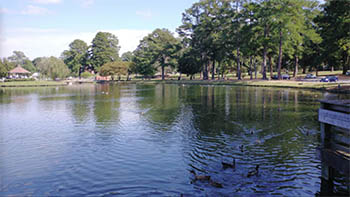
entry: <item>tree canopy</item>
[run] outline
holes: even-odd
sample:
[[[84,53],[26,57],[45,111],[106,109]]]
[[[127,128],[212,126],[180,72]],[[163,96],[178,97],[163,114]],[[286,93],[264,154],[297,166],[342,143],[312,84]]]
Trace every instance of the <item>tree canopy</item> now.
[[[177,53],[181,48],[181,44],[179,39],[175,38],[169,30],[165,29],[156,29],[150,34],[142,39],[136,50],[134,52],[134,62],[138,68],[136,72],[145,75],[153,75],[157,68],[161,67],[162,78],[164,81],[165,67],[169,66],[174,68],[177,64]]]
[[[65,50],[61,55],[61,57],[72,73],[73,75],[78,76],[83,72],[84,62],[85,64],[85,59],[87,54],[88,46],[84,41],[77,39],[70,43],[69,46],[69,50]]]
[[[92,41],[92,44],[90,52],[91,63],[94,69],[98,71],[100,67],[106,63],[116,61],[120,60],[119,55],[119,51],[120,49],[119,42],[118,38],[114,35],[108,32],[98,32],[95,37]]]
[[[33,64],[29,59],[29,58],[25,56],[25,54],[21,51],[13,51],[13,55],[9,57],[8,56],[8,61],[12,62],[13,63],[17,65],[15,66],[19,65],[23,67],[25,69],[31,72],[35,72],[36,70],[36,69]]]
[[[120,61],[117,61],[113,62],[109,62],[105,64],[101,67],[100,72],[99,72],[101,76],[111,76],[112,78],[113,81],[116,74],[119,78],[123,75],[128,75],[130,67],[131,67],[132,62]]]
[[[70,72],[67,66],[67,65],[64,64],[63,60],[60,59],[52,56],[53,57],[43,57],[36,60],[36,66],[38,70],[41,74],[42,76],[51,78],[52,79],[61,78],[61,79],[66,77],[68,76]]]

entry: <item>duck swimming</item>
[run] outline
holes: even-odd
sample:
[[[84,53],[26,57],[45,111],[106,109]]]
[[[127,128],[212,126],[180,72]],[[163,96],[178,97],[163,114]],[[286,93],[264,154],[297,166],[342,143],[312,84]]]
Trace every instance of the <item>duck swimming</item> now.
[[[240,145],[239,147],[242,153],[243,151],[244,153],[244,145]]]
[[[253,176],[258,175],[259,169],[259,164],[257,165],[256,166],[255,170],[249,171],[247,175],[247,177],[249,177]]]
[[[233,168],[234,170],[235,166],[235,158],[232,158],[232,164],[230,163],[222,162],[222,165],[224,169],[229,168]]]
[[[212,185],[214,187],[219,188],[223,188],[223,185],[220,183],[213,181],[214,180],[209,180],[210,185]]]
[[[194,181],[198,180],[203,181],[209,181],[211,178],[211,176],[203,175],[197,175],[194,170],[190,170],[191,173],[195,176],[195,180]]]

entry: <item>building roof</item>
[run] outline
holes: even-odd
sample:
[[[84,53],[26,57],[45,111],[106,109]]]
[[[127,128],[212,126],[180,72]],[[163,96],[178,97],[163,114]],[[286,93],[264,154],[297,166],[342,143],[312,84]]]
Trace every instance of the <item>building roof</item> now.
[[[19,65],[17,67],[9,71],[10,74],[29,74],[30,72],[23,68]]]

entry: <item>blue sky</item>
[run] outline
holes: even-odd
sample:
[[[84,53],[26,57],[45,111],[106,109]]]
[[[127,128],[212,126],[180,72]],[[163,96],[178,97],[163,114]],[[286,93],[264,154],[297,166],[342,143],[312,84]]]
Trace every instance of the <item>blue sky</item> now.
[[[193,4],[196,0],[170,0],[166,1],[158,0],[0,0],[0,7],[1,24],[0,33],[0,57],[6,57],[12,54],[12,50],[21,50],[31,59],[41,56],[54,56],[58,57],[62,51],[68,48],[68,44],[75,39],[81,39],[85,41],[89,44],[98,31],[108,31],[115,34],[119,38],[122,52],[135,49],[140,39],[141,39],[156,28],[167,28],[173,32],[181,23],[182,13]]]

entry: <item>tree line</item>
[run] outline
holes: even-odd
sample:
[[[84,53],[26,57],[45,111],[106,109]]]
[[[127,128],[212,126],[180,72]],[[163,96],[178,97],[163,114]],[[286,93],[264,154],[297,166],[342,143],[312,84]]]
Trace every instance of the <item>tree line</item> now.
[[[330,0],[321,5],[315,0],[200,0],[184,11],[182,15],[182,24],[175,30],[179,36],[175,37],[173,32],[166,29],[157,29],[142,39],[136,49],[132,52],[127,52],[119,56],[119,42],[116,36],[107,32],[98,32],[92,41],[90,45],[81,40],[77,39],[70,43],[68,50],[63,51],[60,58],[50,57],[40,57],[30,61],[21,51],[14,51],[13,55],[0,61],[0,75],[4,75],[17,64],[32,72],[37,71],[52,78],[71,75],[78,76],[85,72],[98,73],[103,76],[117,76],[135,74],[145,77],[152,77],[159,71],[163,80],[168,72],[177,72],[188,75],[193,79],[194,75],[200,73],[203,79],[225,78],[226,74],[235,73],[239,81],[247,72],[251,79],[256,78],[260,72],[263,79],[271,77],[276,71],[280,80],[283,71],[292,71],[295,78],[302,68],[302,73],[327,69],[342,69],[344,75],[350,68],[350,1],[344,0]]]
[[[342,69],[344,75],[350,67],[350,1],[344,0],[331,0],[322,5],[314,0],[201,0],[193,5],[183,13],[181,26],[176,29],[181,38],[176,38],[167,29],[157,29],[142,40],[137,48],[133,53],[135,66],[134,72],[144,75],[153,75],[157,68],[161,68],[163,80],[164,78],[164,67],[176,68],[178,72],[192,76],[200,72],[203,79],[213,79],[217,76],[223,78],[228,73],[236,73],[238,79],[242,79],[242,73],[249,73],[250,79],[257,78],[257,72],[261,73],[263,79],[267,79],[269,72],[271,78],[274,72],[278,72],[278,78],[281,79],[282,69],[292,71],[295,78],[301,68],[303,73],[325,69]]]

